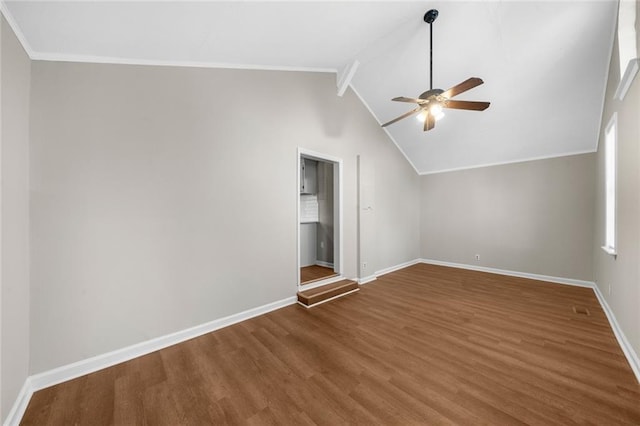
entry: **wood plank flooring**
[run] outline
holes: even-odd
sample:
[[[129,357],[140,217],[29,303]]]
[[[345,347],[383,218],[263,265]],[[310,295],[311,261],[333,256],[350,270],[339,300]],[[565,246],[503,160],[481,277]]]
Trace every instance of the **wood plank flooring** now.
[[[23,419],[23,425],[213,425],[230,424],[331,425],[352,424],[567,425],[640,425],[640,388],[591,289],[420,264],[386,275],[362,288],[360,292],[308,310],[296,304],[157,352],[35,393]]]
[[[345,296],[359,290],[359,286],[357,282],[350,280],[342,280],[337,282],[303,291],[297,293],[298,302],[303,305],[311,307],[315,305],[329,301],[329,299]]]
[[[318,265],[309,265],[311,266],[300,267],[300,280],[302,284],[307,284],[316,281],[339,275],[334,272],[333,268],[326,267]]]

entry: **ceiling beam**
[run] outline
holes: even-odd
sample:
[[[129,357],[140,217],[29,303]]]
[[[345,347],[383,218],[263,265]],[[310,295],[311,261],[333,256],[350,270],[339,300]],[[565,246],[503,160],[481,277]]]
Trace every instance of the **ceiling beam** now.
[[[360,64],[359,60],[355,60],[346,67],[341,73],[339,71],[337,74],[337,94],[341,97],[345,92],[347,88],[351,82]]]

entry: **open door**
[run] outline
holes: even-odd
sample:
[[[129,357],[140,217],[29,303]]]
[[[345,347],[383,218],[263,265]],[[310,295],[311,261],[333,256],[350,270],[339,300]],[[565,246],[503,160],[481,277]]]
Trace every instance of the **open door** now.
[[[297,197],[298,213],[297,217],[298,235],[298,290],[311,288],[341,279],[342,275],[342,261],[341,232],[342,208],[341,191],[342,160],[333,157],[299,148],[298,153],[298,190]]]

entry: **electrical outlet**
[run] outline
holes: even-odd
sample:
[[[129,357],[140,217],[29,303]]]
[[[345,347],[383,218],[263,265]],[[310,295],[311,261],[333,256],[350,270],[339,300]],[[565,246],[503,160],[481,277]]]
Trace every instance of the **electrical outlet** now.
[[[362,268],[363,270],[367,269],[367,262],[363,262],[362,264]]]
[[[475,260],[478,261],[480,260],[480,255],[478,254],[475,255]]]
[[[320,244],[320,248],[323,249],[324,249],[324,241],[321,241]]]

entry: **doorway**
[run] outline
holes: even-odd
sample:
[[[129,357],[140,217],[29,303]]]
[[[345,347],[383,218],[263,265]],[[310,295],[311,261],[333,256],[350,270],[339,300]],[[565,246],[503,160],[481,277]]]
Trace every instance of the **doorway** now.
[[[297,222],[298,232],[298,284],[299,290],[311,288],[322,285],[341,279],[342,273],[341,225],[342,219],[342,190],[341,186],[342,166],[342,160],[331,156],[299,148],[298,153]]]

